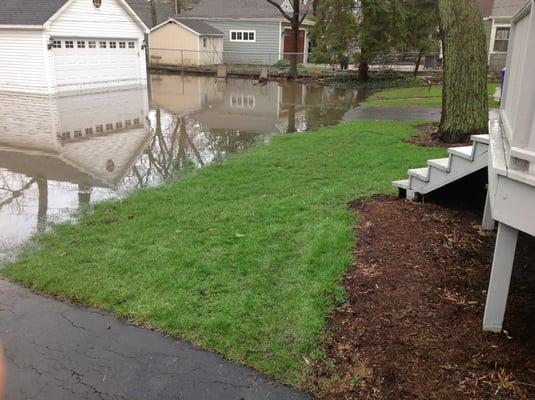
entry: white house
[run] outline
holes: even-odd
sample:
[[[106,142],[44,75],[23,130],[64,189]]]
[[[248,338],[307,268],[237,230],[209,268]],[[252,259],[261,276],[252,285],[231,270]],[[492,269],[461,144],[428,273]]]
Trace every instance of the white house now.
[[[535,0],[531,0],[513,17],[507,59],[507,70],[500,112],[500,120],[490,124],[489,179],[489,187],[486,215],[498,222],[496,245],[488,293],[483,326],[485,330],[497,332],[501,331],[505,313],[518,236],[520,231],[535,237],[535,75],[533,71],[535,54]]]
[[[0,91],[51,93],[59,91],[89,89],[97,87],[147,84],[144,34],[148,33],[147,27],[125,0],[1,0],[0,8]]]
[[[530,0],[511,20],[511,34],[508,40],[507,71],[502,99],[499,119],[490,121],[489,135],[476,135],[472,137],[472,144],[468,146],[450,148],[448,158],[429,160],[426,167],[408,170],[409,178],[393,182],[393,186],[400,188],[400,194],[412,199],[423,196],[475,172],[488,168],[488,192],[482,226],[486,230],[494,229],[496,220],[498,224],[496,243],[483,324],[483,330],[498,332],[502,331],[519,231],[535,237],[535,76],[533,69],[535,56],[535,0]]]

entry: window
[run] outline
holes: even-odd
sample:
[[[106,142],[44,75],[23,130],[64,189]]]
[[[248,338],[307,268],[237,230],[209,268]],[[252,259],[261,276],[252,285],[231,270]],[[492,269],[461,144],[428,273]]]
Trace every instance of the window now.
[[[121,129],[122,127],[122,122],[116,122],[116,129]]]
[[[106,126],[106,130],[108,131],[113,130],[113,124],[111,123],[107,123]]]
[[[205,48],[205,50],[208,46],[208,40],[207,38],[203,38],[203,48]]]
[[[256,40],[256,31],[230,31],[230,40],[234,42],[255,42]]]
[[[85,130],[85,134],[86,136],[91,135],[93,135],[93,128],[86,128]]]
[[[135,118],[133,121],[134,125],[140,125],[140,120],[139,118]]]
[[[89,41],[88,43],[88,47],[91,48],[96,48],[96,42],[94,41]]]
[[[62,48],[62,42],[57,40],[53,40],[53,43],[52,47],[55,48]]]
[[[96,128],[96,132],[98,133],[102,133],[104,131],[103,126],[104,125],[97,125]]]
[[[131,127],[132,123],[132,121],[130,120],[125,120],[125,127]]]
[[[494,51],[499,52],[507,52],[510,32],[510,28],[508,27],[498,27],[496,30],[495,40],[494,45]]]
[[[117,46],[116,42],[109,42],[109,47],[112,48],[116,48]]]
[[[128,46],[130,49],[134,49],[135,47],[135,42],[128,42]]]
[[[102,0],[93,0],[93,3],[96,8],[100,8],[102,4]]]
[[[85,48],[85,41],[77,41],[77,47],[80,48]]]
[[[75,130],[74,133],[74,137],[77,138],[81,137],[82,135],[82,131],[80,130]]]
[[[255,102],[255,97],[250,95],[234,95],[234,94],[230,96],[230,106],[233,108],[245,108],[254,109],[256,101]]]
[[[106,48],[107,46],[107,42],[103,41],[100,41],[99,43],[99,47],[102,48]]]
[[[126,43],[124,42],[119,42],[119,47],[122,48],[126,48]]]
[[[74,48],[74,42],[72,41],[65,41],[65,47],[68,48]]]

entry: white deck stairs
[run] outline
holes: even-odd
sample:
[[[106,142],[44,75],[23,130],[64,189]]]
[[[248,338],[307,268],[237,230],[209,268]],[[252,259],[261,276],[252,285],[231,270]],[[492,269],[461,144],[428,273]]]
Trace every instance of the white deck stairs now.
[[[400,196],[406,197],[411,200],[415,200],[422,196],[478,171],[488,166],[489,135],[473,135],[471,139],[472,144],[468,146],[456,147],[452,147],[448,149],[448,157],[439,159],[428,160],[427,167],[412,169],[408,171],[409,178],[402,180],[392,182],[393,186],[397,187],[400,191]]]

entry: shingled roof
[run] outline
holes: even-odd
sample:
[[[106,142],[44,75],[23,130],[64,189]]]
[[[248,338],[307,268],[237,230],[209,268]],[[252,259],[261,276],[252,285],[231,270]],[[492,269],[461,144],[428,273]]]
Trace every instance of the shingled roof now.
[[[499,18],[512,17],[516,15],[520,10],[527,2],[527,0],[495,0],[491,16],[494,18]]]
[[[223,33],[217,29],[205,22],[201,20],[197,19],[192,19],[184,18],[181,16],[177,16],[168,19],[168,20],[153,29],[158,29],[168,23],[175,22],[181,24],[186,27],[193,31],[202,36],[223,36]]]
[[[0,25],[43,25],[58,11],[66,4],[68,0],[0,0]],[[140,18],[148,27],[152,26],[150,8],[150,3],[146,0],[127,0],[127,2]]]
[[[0,0],[0,25],[42,25],[46,23],[68,0]]]
[[[250,18],[281,18],[282,16],[278,9],[264,0],[202,0],[194,8],[185,14],[188,17],[218,18],[219,17]],[[285,0],[279,0],[281,5]]]

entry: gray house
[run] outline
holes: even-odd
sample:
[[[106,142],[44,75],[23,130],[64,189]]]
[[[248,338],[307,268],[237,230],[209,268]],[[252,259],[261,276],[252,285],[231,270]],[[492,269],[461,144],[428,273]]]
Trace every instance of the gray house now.
[[[194,19],[201,19],[223,33],[224,63],[259,64],[266,65],[273,64],[284,58],[290,58],[293,46],[293,40],[289,23],[275,7],[264,0],[201,0],[198,5],[182,17]],[[307,62],[308,57],[309,39],[308,29],[312,23],[309,19],[305,19],[300,31],[298,43],[299,63]],[[288,13],[292,13],[292,3],[288,0],[279,0],[282,7]]]
[[[483,8],[484,12],[484,23],[487,34],[487,41],[489,57],[489,67],[491,73],[498,73],[505,65],[507,56],[512,19],[525,4],[525,0],[494,0],[492,1],[486,1],[487,7]],[[491,2],[490,13],[485,11]]]

